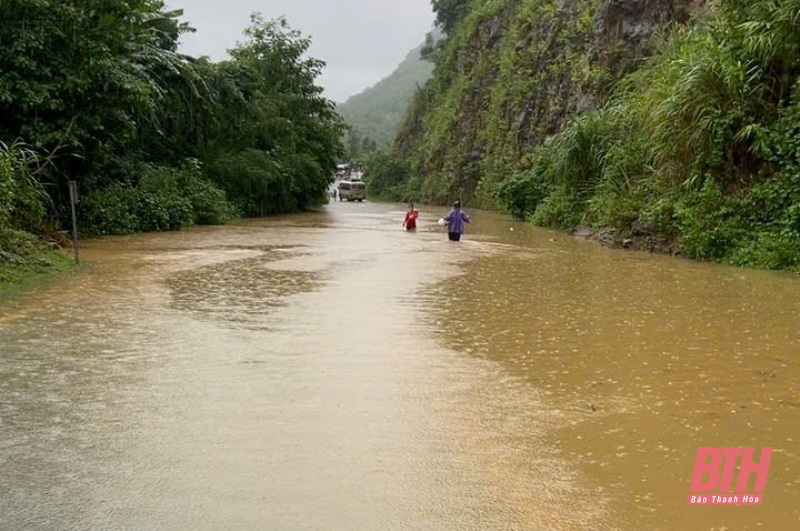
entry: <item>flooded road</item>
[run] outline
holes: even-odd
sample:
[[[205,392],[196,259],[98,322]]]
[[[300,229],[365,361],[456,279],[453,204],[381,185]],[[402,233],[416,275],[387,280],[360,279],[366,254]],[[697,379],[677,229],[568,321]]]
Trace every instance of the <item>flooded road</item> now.
[[[417,234],[402,231],[403,206],[335,203],[319,212],[180,232],[98,240],[81,249],[90,267],[0,302],[0,529],[18,530],[718,530],[800,528],[800,280],[795,276],[727,268],[644,254],[615,251],[477,211],[465,242],[452,244],[435,223],[441,209],[425,210]],[[687,507],[686,500],[698,446],[774,447],[763,505],[743,507]]]

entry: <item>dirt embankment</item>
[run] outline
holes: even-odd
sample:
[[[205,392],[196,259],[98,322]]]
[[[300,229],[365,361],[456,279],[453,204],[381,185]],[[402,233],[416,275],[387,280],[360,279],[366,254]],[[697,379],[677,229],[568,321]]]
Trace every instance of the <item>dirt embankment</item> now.
[[[655,232],[649,227],[643,224],[635,223],[630,232],[623,232],[615,228],[607,227],[596,229],[584,226],[576,227],[568,232],[573,236],[597,242],[604,246],[611,248],[637,250],[676,256],[681,256],[680,245],[678,241]]]

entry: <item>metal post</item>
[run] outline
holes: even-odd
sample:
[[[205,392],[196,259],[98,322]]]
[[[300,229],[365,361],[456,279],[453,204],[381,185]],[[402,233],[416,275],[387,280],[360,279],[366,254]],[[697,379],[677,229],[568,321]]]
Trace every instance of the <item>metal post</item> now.
[[[72,218],[73,240],[73,245],[76,265],[80,265],[79,250],[79,245],[76,210],[76,205],[79,201],[77,182],[72,180],[68,182]]]

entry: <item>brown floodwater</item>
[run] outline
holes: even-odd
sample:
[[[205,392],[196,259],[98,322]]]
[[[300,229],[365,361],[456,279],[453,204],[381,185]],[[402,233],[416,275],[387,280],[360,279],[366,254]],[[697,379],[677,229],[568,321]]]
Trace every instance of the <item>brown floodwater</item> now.
[[[170,233],[100,239],[83,245],[88,267],[0,300],[0,528],[11,530],[713,530],[800,529],[800,280],[797,276],[728,268],[639,253],[616,251],[477,211],[465,241],[451,244],[435,222],[442,209],[425,209],[417,233],[402,230],[403,205],[335,203],[313,213]],[[762,506],[700,507],[686,505],[695,457],[698,446],[775,448]]]

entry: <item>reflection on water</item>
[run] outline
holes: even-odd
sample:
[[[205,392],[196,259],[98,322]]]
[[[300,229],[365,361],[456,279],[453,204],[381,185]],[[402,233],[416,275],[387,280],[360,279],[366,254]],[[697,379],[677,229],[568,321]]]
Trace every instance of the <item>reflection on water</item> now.
[[[465,242],[451,245],[436,224],[438,209],[425,213],[416,235],[401,230],[403,205],[332,204],[321,212],[169,234],[153,234],[88,242],[85,254],[95,265],[83,272],[0,303],[0,528],[29,530],[127,529],[518,529],[561,530],[584,529],[796,529],[800,523],[796,500],[800,488],[798,370],[800,283],[795,277],[696,264],[663,257],[617,252],[479,212]],[[697,446],[774,446],[765,504],[757,508],[685,507]]]
[[[556,242],[577,251],[566,255],[548,252],[554,244],[539,231],[527,229],[536,252],[523,256],[504,253],[467,264],[464,274],[448,285],[451,295],[441,314],[449,319],[448,338],[458,350],[499,363],[512,375],[541,390],[548,407],[566,412],[566,422],[547,439],[569,463],[579,464],[588,479],[611,498],[615,521],[624,522],[627,529],[793,529],[800,526],[800,511],[795,501],[800,490],[800,461],[796,452],[800,426],[800,368],[796,353],[800,352],[800,283],[796,277],[684,262],[669,258],[586,248],[583,242]],[[727,508],[688,508],[684,505],[698,446],[774,446],[765,505],[738,510]],[[503,221],[483,229],[504,240]]]
[[[266,249],[257,257],[221,263],[183,271],[168,278],[166,283],[170,290],[172,308],[204,316],[213,321],[228,321],[238,323],[246,327],[260,328],[268,324],[265,319],[276,310],[286,305],[286,297],[320,288],[321,281],[319,272],[275,268],[269,266],[275,261],[286,257],[288,248]]]

